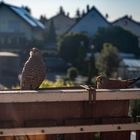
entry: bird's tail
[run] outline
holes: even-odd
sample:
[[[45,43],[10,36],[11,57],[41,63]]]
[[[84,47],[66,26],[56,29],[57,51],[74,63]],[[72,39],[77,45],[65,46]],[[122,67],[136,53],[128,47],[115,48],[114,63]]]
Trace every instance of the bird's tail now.
[[[129,80],[131,85],[132,84],[133,84],[139,80],[140,80],[140,77],[132,79]]]

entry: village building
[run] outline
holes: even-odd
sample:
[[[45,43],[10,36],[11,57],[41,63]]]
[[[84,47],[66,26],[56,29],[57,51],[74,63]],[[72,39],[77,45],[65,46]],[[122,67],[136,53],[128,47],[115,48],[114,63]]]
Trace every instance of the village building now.
[[[15,53],[9,52],[0,52],[0,84],[5,85],[3,86],[9,87],[16,86],[19,81],[18,77],[20,69],[20,62],[19,55]]]
[[[121,62],[119,67],[118,72],[119,77],[122,77],[124,79],[129,79],[139,77],[140,73],[140,59],[130,58],[123,58]]]
[[[58,13],[54,16],[47,20],[46,21],[44,25],[45,25],[45,37],[46,45],[45,45],[49,50],[50,52],[50,49],[54,49],[55,51],[57,50],[56,45],[57,47],[56,43],[57,37],[64,34],[76,21],[74,20],[76,19],[70,18],[68,14],[66,16],[65,12],[60,10],[59,13]]]
[[[43,34],[44,26],[41,22],[34,18],[28,10],[23,7],[19,7],[5,3],[6,2],[1,2],[0,5],[0,48],[6,48],[4,49],[15,48],[19,48],[29,41],[36,40],[42,40],[43,38]]]
[[[79,21],[74,24],[67,32],[72,32],[83,33],[89,36],[89,37],[93,37],[93,36],[97,31],[100,28],[105,27],[109,27],[111,25],[101,13],[93,6],[92,8],[87,11],[83,17],[79,19]]]
[[[56,35],[61,35],[65,33],[74,23],[75,25],[76,20],[75,22],[75,19],[71,18],[67,15],[63,13],[59,13],[49,19],[47,21],[45,25],[47,31],[49,27],[52,22],[53,22],[55,31],[56,33]]]
[[[139,48],[140,46],[140,22],[135,21],[130,15],[130,17],[126,15],[127,16],[124,16],[118,19],[111,24],[114,26],[119,26],[128,31],[129,31],[138,37],[139,43]]]

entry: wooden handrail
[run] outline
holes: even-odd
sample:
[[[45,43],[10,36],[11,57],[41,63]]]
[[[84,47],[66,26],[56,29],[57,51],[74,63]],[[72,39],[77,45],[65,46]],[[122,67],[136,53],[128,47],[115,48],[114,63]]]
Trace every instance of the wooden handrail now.
[[[10,128],[0,129],[0,136],[6,136],[23,135],[33,135],[50,134],[64,134],[77,133],[81,133],[98,132],[105,132],[122,131],[127,131],[134,130],[132,131],[140,130],[140,123],[131,123],[127,124],[110,124],[90,125],[85,125],[69,126],[59,126],[45,127],[23,128]]]
[[[50,90],[22,90],[4,91],[0,91],[0,103],[20,102],[52,102],[69,101],[88,101],[89,99],[89,94],[87,90],[85,89],[52,89]],[[96,101],[103,100],[139,100],[140,98],[140,89],[112,89],[114,90],[108,89],[97,89],[96,92]]]

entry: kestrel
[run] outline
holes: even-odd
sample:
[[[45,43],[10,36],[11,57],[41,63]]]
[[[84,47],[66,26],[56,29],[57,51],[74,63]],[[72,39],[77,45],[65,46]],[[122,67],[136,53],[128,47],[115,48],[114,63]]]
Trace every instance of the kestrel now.
[[[107,77],[103,76],[100,76],[96,77],[96,87],[99,89],[115,89],[128,88],[137,81],[140,80],[140,77],[134,79],[122,80],[108,79]]]
[[[32,48],[30,52],[30,55],[28,59],[25,63],[21,74],[21,79],[20,83],[21,89],[26,90],[31,90],[38,89],[40,85],[44,79],[46,74],[45,64],[44,64],[42,56],[40,50],[36,48]]]

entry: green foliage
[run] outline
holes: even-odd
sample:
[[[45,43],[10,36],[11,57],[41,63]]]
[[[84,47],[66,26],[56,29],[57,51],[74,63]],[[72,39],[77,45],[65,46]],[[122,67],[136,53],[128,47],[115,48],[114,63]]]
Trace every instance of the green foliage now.
[[[101,51],[102,47],[105,42],[108,42],[112,44],[117,47],[117,48],[120,52],[133,53],[138,54],[140,52],[140,48],[138,46],[138,38],[130,32],[125,30],[120,27],[116,27],[112,26],[108,28],[100,28],[96,33],[93,39],[93,40],[95,47],[96,51]]]
[[[70,81],[65,82],[63,79],[56,79],[56,81],[54,82],[46,80],[43,81],[39,88],[51,88],[54,87],[52,88],[57,87],[69,87],[73,86],[73,83]]]
[[[69,62],[75,65],[76,64],[81,64],[86,55],[87,50],[89,43],[88,37],[86,35],[78,33],[70,33],[66,35],[63,38],[59,39],[58,45],[59,47],[59,52],[62,58],[68,62]]]
[[[47,21],[47,20],[46,16],[42,15],[40,15],[39,21],[45,25],[45,24]]]
[[[27,6],[22,6],[22,8],[24,8],[27,12],[31,14],[31,8],[30,8]]]
[[[60,6],[59,9],[59,14],[65,15],[65,12],[63,6]]]
[[[86,54],[85,55],[86,47],[82,45],[81,45],[78,50],[78,60],[77,58],[78,62],[82,62],[85,58]]]
[[[64,79],[56,79],[56,81],[52,82],[54,81],[45,80],[43,81],[39,88],[49,88],[62,87],[70,87],[74,86],[73,82],[71,81],[66,81],[65,83]],[[20,86],[18,85],[14,86],[13,85],[12,89],[20,89]],[[5,89],[3,90],[9,89],[5,87]]]
[[[92,54],[89,59],[87,63],[84,64],[86,64],[84,69],[87,70],[86,75],[88,78],[86,82],[86,84],[90,84],[89,85],[93,84],[92,78],[96,75],[97,75],[97,69],[95,65],[95,58],[93,54]]]
[[[20,85],[15,85],[17,86],[12,86],[12,89],[20,89]]]
[[[79,21],[81,17],[81,14],[79,9],[77,9],[76,12],[75,17],[77,22],[78,21]]]
[[[78,72],[77,68],[73,67],[70,67],[67,71],[67,78],[70,80],[74,81],[77,76],[78,76]]]
[[[108,43],[105,43],[103,46],[103,50],[102,48],[101,52],[96,61],[96,66],[99,72],[104,73],[108,76],[110,76],[115,72],[116,72],[119,65],[120,59],[118,55],[118,51],[117,51],[116,47],[113,47],[112,44]]]

